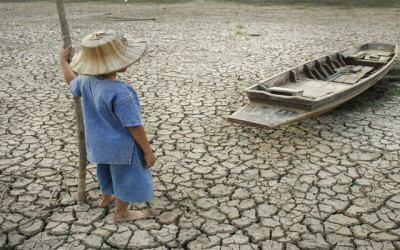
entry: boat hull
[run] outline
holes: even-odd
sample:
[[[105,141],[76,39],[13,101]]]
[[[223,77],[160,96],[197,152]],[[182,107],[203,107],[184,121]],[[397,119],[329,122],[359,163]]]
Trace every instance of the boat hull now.
[[[283,125],[320,115],[333,109],[363,92],[379,81],[391,68],[398,54],[398,49],[397,45],[377,44],[354,47],[359,50],[364,46],[385,47],[392,46],[392,55],[391,59],[381,66],[376,66],[374,73],[369,76],[364,78],[348,87],[345,86],[336,93],[326,95],[320,98],[311,99],[300,96],[280,96],[270,92],[259,90],[260,85],[254,85],[247,89],[246,92],[250,99],[249,103],[228,117],[229,121],[240,124],[271,129]],[[283,80],[284,83],[279,85],[285,86],[285,82],[289,82],[291,74],[303,74],[304,65],[310,65],[317,61],[324,62],[325,58],[321,58],[314,60],[293,68],[285,72],[272,77],[265,82],[270,83],[275,83]],[[353,60],[345,53],[351,49],[347,49],[336,54],[329,55],[328,57],[333,58],[338,54],[347,56],[344,60],[351,63]],[[315,79],[309,79],[303,76],[301,81],[311,81],[322,84],[323,80]],[[370,63],[366,60],[362,60],[362,64],[373,66],[374,63]],[[332,82],[327,82],[331,84],[337,84]]]

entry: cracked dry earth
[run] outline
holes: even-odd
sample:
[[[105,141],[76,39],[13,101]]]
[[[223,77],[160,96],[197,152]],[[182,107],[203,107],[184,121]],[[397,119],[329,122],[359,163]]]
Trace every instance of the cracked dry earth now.
[[[241,89],[283,70],[311,59],[368,41],[395,43],[399,42],[400,9],[356,9],[277,7],[261,7],[231,4],[199,3],[166,5],[148,4],[103,4],[99,3],[65,4],[73,41],[79,50],[78,42],[86,33],[103,28],[140,33],[149,41],[149,51],[140,63],[133,66],[121,78],[136,88],[141,100],[144,120],[159,162],[153,167],[155,196],[151,204],[131,204],[138,209],[152,208],[151,219],[129,223],[113,224],[111,220],[114,204],[108,209],[95,207],[99,192],[95,175],[95,165],[89,163],[87,177],[87,205],[76,205],[78,149],[76,137],[72,99],[63,81],[58,64],[58,53],[61,42],[55,4],[51,2],[1,3],[0,73],[0,210],[0,249],[106,249],[115,248],[146,249],[392,249],[400,248],[400,168],[399,164],[400,98],[400,70],[398,66],[384,79],[363,94],[322,116],[273,130],[264,130],[231,124],[222,119],[246,103]],[[156,18],[156,21],[109,21],[109,12],[113,17]]]

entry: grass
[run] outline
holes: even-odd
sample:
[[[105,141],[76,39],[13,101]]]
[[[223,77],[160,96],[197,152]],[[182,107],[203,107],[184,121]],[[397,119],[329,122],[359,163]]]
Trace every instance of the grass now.
[[[399,96],[400,94],[400,88],[396,88],[392,90],[388,93],[388,95],[393,96]]]
[[[392,84],[387,84],[384,82],[386,78],[383,78],[382,82],[378,83],[368,90],[350,101],[349,104],[354,104],[359,107],[366,108],[375,108],[381,106],[381,104],[389,99],[394,96],[399,96],[400,94],[400,87],[395,86]]]
[[[235,35],[242,35],[245,33],[242,31],[241,30],[245,29],[245,26],[241,24],[237,24],[239,25],[236,25],[236,31]],[[221,23],[228,25],[228,30],[231,31],[232,31],[232,30],[229,25],[231,24],[231,21],[230,20],[226,20]]]
[[[137,3],[162,4],[168,4],[181,3],[196,2],[196,0],[128,0],[127,4],[128,3]],[[85,2],[102,3],[115,3],[126,4],[124,0],[65,0],[62,2],[67,3],[81,3]],[[13,2],[11,3],[16,3],[21,2],[19,3],[28,2],[56,2],[53,0],[0,0],[0,3],[8,3]]]
[[[200,2],[232,2],[237,3],[259,5],[263,6],[270,5],[295,5],[303,7],[316,6],[327,6],[350,7],[400,7],[400,0],[128,0],[128,3],[152,3],[157,4],[162,3],[166,4],[171,3]],[[66,2],[92,2],[115,3],[124,3],[124,0],[63,0]],[[0,2],[23,2],[46,1],[51,1],[49,0],[0,0]]]
[[[349,7],[400,7],[400,0],[205,0],[211,2],[228,2],[243,3],[263,6],[274,5],[295,5],[303,7],[322,6],[326,6]]]

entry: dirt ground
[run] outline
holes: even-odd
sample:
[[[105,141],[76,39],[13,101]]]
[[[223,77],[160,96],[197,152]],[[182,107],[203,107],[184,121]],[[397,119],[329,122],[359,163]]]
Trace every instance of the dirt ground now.
[[[79,39],[94,30],[113,29],[126,34],[139,33],[148,41],[149,49],[142,61],[120,77],[136,89],[140,97],[144,123],[157,157],[157,164],[153,167],[154,199],[150,204],[131,204],[138,209],[152,208],[151,219],[129,223],[113,224],[111,220],[114,204],[105,209],[96,206],[99,195],[95,164],[89,164],[87,178],[88,202],[84,205],[76,205],[78,151],[72,101],[58,65],[58,53],[61,41],[55,2],[35,2],[30,3],[0,3],[0,210],[0,248],[33,249],[108,249],[112,248],[207,249],[400,249],[400,167],[399,163],[400,123],[400,66],[396,67],[388,76],[363,94],[322,116],[272,130],[268,130],[234,125],[222,119],[249,101],[241,91],[250,85],[303,62],[350,47],[372,41],[396,44],[400,41],[400,9],[385,9],[313,8],[206,3],[174,4],[139,4],[69,3],[65,5],[73,43],[79,52]],[[115,18],[156,18],[148,21],[115,21]]]

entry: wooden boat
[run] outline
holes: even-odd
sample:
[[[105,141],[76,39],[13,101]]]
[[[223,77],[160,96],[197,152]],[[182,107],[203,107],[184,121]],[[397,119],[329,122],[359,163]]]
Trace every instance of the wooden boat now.
[[[253,85],[245,90],[250,102],[239,110],[228,117],[231,122],[259,127],[271,128],[319,115],[336,107],[366,90],[378,81],[390,70],[398,53],[398,45],[378,43],[370,43],[341,51],[303,64],[276,75],[258,84]]]

